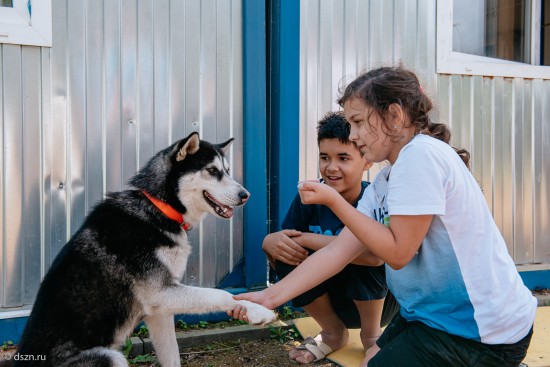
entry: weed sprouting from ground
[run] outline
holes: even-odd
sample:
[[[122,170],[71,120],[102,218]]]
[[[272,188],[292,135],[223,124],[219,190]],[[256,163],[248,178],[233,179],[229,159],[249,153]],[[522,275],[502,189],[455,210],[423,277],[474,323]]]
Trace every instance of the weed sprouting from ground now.
[[[286,328],[280,327],[275,327],[271,325],[269,326],[270,334],[270,338],[278,341],[282,343],[284,343],[288,341],[292,341],[300,337],[300,335],[298,331],[294,327],[285,329]]]
[[[6,340],[8,341],[3,341],[2,345],[0,346],[0,350],[5,351],[14,347],[14,343],[10,340]]]

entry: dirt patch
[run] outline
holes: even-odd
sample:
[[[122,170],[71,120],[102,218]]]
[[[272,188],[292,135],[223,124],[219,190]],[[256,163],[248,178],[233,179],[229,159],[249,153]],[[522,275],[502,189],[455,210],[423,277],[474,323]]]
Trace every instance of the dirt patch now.
[[[288,360],[288,352],[296,346],[300,342],[296,341],[281,342],[273,339],[257,341],[252,340],[244,341],[236,341],[233,346],[226,347],[227,349],[214,352],[195,354],[194,350],[186,351],[182,354],[182,366],[198,367],[211,366],[221,366],[274,367],[297,366],[297,364]],[[322,367],[335,367],[337,365],[326,360],[315,363],[315,366]]]
[[[537,287],[531,292],[536,296],[549,296],[550,294],[550,289],[538,287]]]
[[[181,366],[194,367],[295,367],[300,365],[289,360],[288,353],[300,343],[303,339],[294,327],[269,327],[269,336],[255,339],[237,337],[233,339],[182,349],[180,353],[181,359]],[[199,330],[210,329],[211,331],[229,329],[233,326],[245,325],[245,323],[232,319],[228,322],[208,323],[202,322],[198,324],[190,325],[180,322],[176,323],[176,332],[195,332]],[[131,367],[160,367],[154,354],[145,355],[129,358]],[[286,306],[279,311],[279,318],[284,321],[307,316],[307,313],[294,311]],[[325,359],[309,365],[317,367],[335,367],[339,366]],[[142,337],[148,335],[146,328],[137,333]]]
[[[181,366],[190,367],[295,367],[299,365],[288,360],[288,352],[300,342],[296,340],[283,342],[272,338],[263,340],[237,340],[221,343],[213,343],[198,347],[185,349],[181,351]],[[154,355],[138,356],[130,361],[130,366],[135,367],[161,367],[160,366]],[[317,367],[337,367],[339,366],[325,359],[309,365]],[[0,360],[6,359],[15,352],[15,348],[8,348],[0,349]]]
[[[191,348],[182,350],[181,355],[181,366],[192,367],[282,367],[299,366],[288,359],[288,352],[298,344],[298,340],[282,342],[275,339],[267,339],[265,340],[238,340],[222,343],[214,343],[196,348]],[[317,367],[336,367],[339,366],[325,359],[309,365]],[[156,367],[161,366],[153,361],[142,362],[144,363],[132,363],[131,367]]]

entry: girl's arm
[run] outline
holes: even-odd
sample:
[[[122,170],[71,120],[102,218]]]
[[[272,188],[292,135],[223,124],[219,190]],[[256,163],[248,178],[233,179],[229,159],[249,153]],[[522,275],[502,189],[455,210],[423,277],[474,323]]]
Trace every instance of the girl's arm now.
[[[233,297],[238,300],[247,300],[264,305],[269,309],[273,309],[285,303],[308,290],[341,271],[352,260],[364,251],[364,247],[350,231],[344,228],[338,236],[333,238],[332,242],[310,256],[289,274],[278,282],[263,291],[240,294]]]
[[[318,183],[305,182],[298,188],[303,204],[322,204],[330,207],[346,226],[342,231],[330,244],[311,255],[299,266],[283,279],[274,285],[262,291],[242,294],[233,297],[238,300],[246,300],[261,304],[269,309],[273,309],[301,294],[341,271],[344,267],[364,250],[364,246],[394,269],[399,269],[406,265],[418,250],[427,232],[432,220],[433,215],[411,216],[392,216],[388,227],[363,214],[351,205],[333,189],[326,185]],[[242,316],[244,314],[236,308],[230,315]]]
[[[327,185],[308,181],[300,183],[299,192],[303,204],[320,204],[328,206],[367,249],[391,267],[395,269],[399,269],[405,266],[417,252],[427,232],[432,220],[433,215],[391,215],[389,228],[362,213],[348,203],[333,189]]]
[[[308,233],[304,232],[298,237],[293,238],[300,246],[316,251],[317,251],[331,243],[335,237],[327,235],[312,233]],[[377,257],[371,253],[368,249],[363,249],[365,250],[350,262],[357,265],[372,266],[379,266],[384,263]]]

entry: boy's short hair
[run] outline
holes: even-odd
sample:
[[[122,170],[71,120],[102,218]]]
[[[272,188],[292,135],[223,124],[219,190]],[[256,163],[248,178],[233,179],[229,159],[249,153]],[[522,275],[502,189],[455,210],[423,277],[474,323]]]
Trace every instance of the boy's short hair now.
[[[318,122],[317,129],[317,140],[319,145],[321,140],[326,139],[332,139],[337,138],[341,143],[346,144],[351,143],[349,139],[350,130],[350,126],[346,119],[343,111],[339,111],[335,112],[329,112]]]

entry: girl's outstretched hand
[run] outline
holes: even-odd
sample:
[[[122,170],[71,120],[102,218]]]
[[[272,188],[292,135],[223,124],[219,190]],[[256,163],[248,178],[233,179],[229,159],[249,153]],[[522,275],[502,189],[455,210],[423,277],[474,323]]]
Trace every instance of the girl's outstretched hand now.
[[[277,306],[268,305],[268,298],[264,291],[252,292],[244,293],[236,295],[233,295],[233,299],[238,300],[244,300],[256,303],[262,305],[268,309],[272,309]],[[246,308],[241,306],[237,306],[236,308],[232,310],[227,312],[228,315],[236,319],[243,321],[248,322],[248,319],[246,315]]]
[[[302,204],[319,204],[329,206],[337,199],[340,195],[336,190],[329,186],[316,180],[307,180],[305,181],[300,181],[298,185],[298,190],[301,200]]]
[[[264,306],[269,308],[267,304],[266,306],[267,298],[267,297],[264,290],[261,291],[244,293],[243,293],[235,295],[232,297],[236,300],[244,300],[252,302],[263,305]]]

